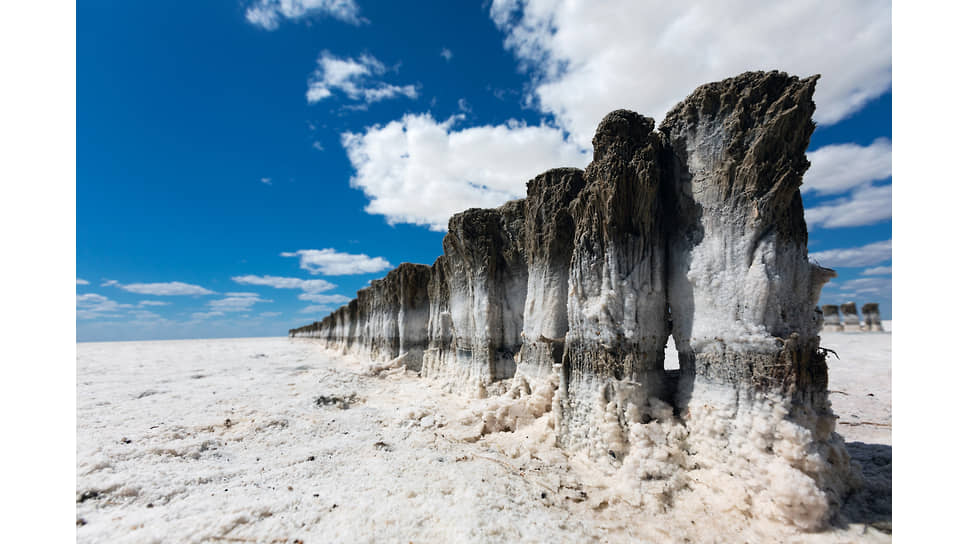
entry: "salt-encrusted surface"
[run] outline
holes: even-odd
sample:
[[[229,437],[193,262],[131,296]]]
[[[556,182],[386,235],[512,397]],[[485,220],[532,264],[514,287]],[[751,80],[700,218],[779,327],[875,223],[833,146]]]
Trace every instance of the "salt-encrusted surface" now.
[[[400,366],[377,371],[300,339],[242,339],[90,344],[77,345],[77,542],[550,542],[686,542],[887,542],[890,537],[862,522],[890,528],[890,430],[885,426],[843,425],[838,427],[877,492],[857,493],[847,501],[848,527],[805,534],[788,525],[749,519],[735,499],[743,493],[698,470],[683,471],[680,490],[664,494],[662,480],[643,487],[628,472],[656,470],[642,450],[632,451],[620,471],[555,447],[547,411],[548,389],[477,399],[450,393]],[[835,410],[845,422],[890,424],[890,333],[823,334],[821,345],[838,351],[830,361],[830,387]],[[648,447],[679,457],[660,422],[636,429],[635,444],[644,445],[650,433],[662,441]],[[500,432],[515,420],[517,432]]]

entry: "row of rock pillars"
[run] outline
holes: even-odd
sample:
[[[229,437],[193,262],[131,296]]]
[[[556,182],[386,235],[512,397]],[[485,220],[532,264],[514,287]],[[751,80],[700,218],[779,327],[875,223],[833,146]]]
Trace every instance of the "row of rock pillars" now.
[[[554,168],[527,182],[527,196],[494,209],[469,209],[450,218],[442,255],[430,266],[405,263],[357,293],[357,298],[319,322],[289,332],[291,336],[321,338],[327,346],[373,361],[404,357],[409,368],[482,395],[498,391],[494,383],[511,377],[531,383],[557,375],[556,428],[559,446],[593,451],[603,425],[627,435],[632,424],[648,421],[658,398],[671,405],[687,427],[698,411],[722,408],[738,421],[738,412],[764,401],[783,405],[788,420],[808,431],[806,450],[825,459],[822,468],[801,468],[834,503],[844,487],[837,483],[848,461],[828,403],[827,366],[818,336],[823,320],[816,306],[822,286],[836,273],[807,261],[807,233],[799,187],[809,164],[804,153],[814,128],[812,96],[818,76],[802,79],[775,72],[752,72],[701,87],[670,111],[656,131],[653,119],[622,109],[607,114],[596,130],[593,160],[586,169]],[[714,446],[725,452],[742,446],[749,431],[727,421]],[[680,357],[678,371],[664,371],[664,348],[671,334]],[[601,451],[620,458],[623,451]]]
[[[848,302],[839,306],[833,305],[823,305],[821,309],[823,314],[823,331],[846,331],[850,332],[863,331],[875,332],[883,331],[879,309],[879,305],[875,303],[867,303],[862,306],[863,323],[859,318],[855,302]],[[840,313],[844,315],[841,322]]]

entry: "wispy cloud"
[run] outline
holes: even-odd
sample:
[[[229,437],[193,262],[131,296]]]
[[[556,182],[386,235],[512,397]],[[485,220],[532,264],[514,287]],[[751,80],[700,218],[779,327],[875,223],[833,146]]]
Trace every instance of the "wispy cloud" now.
[[[209,312],[196,312],[191,314],[191,318],[194,320],[202,320],[209,319],[213,317],[220,317],[226,315],[220,311],[211,311]]]
[[[280,312],[262,312],[259,314],[257,314],[261,317],[276,317],[282,315],[282,313]]]
[[[138,306],[163,306],[170,305],[170,302],[160,301],[149,300],[139,301]]]
[[[336,294],[330,295],[321,295],[317,294],[303,293],[298,296],[298,300],[302,300],[312,302],[319,304],[340,304],[348,302],[352,299],[343,295]]]
[[[811,166],[804,176],[802,192],[813,192],[820,195],[839,194],[860,187],[868,185],[872,182],[889,178],[892,174],[892,145],[890,139],[880,138],[867,147],[851,143],[825,146],[807,154]]]
[[[129,304],[121,304],[102,295],[93,293],[76,295],[76,318],[84,320],[95,319],[114,318],[123,317],[124,312],[134,307]]]
[[[294,289],[300,289],[308,293],[317,293],[335,288],[336,284],[320,279],[314,279],[308,280],[296,278],[272,276],[265,275],[261,276],[251,275],[244,275],[230,278],[235,282],[242,284],[267,286],[275,288]]]
[[[208,307],[213,311],[222,312],[240,312],[250,310],[254,304],[273,302],[272,300],[261,299],[257,293],[226,293],[226,297],[222,299],[212,300],[207,303]]]
[[[440,53],[440,56],[444,58],[448,62],[452,60],[453,56],[453,54],[451,50],[447,48],[443,48]]]
[[[266,185],[272,185],[272,181],[271,178],[265,177],[261,178],[260,177],[260,182]]]
[[[412,84],[400,86],[387,83],[376,79],[387,72],[386,66],[370,54],[364,53],[356,59],[338,57],[324,50],[317,59],[317,67],[309,79],[306,97],[310,104],[332,96],[335,91],[339,91],[352,100],[361,100],[369,104],[399,96],[415,99],[418,95],[416,87]]]
[[[885,240],[857,247],[826,250],[809,254],[811,259],[826,267],[864,267],[877,265],[892,258],[892,240]]]
[[[163,296],[190,295],[207,295],[216,294],[215,292],[200,286],[179,282],[141,283],[121,284],[115,280],[106,280],[100,285],[105,286],[114,286],[129,292],[146,295]]]
[[[160,325],[167,324],[173,324],[173,321],[158,314],[157,313],[145,310],[132,310],[128,312],[129,323],[134,324],[142,325],[151,323]]]
[[[879,267],[869,268],[861,272],[861,275],[867,276],[890,275],[892,274],[892,266],[881,266]]]
[[[837,199],[806,209],[804,213],[805,219],[809,227],[837,228],[870,225],[891,219],[892,215],[892,184],[883,186],[868,186],[852,191],[849,196]]]
[[[330,276],[359,274],[380,272],[391,267],[390,263],[382,257],[370,257],[364,254],[354,254],[342,253],[330,248],[318,250],[300,250],[293,252],[285,252],[280,255],[286,257],[300,257],[300,268],[308,271],[313,274]]]
[[[353,25],[358,25],[367,21],[360,16],[360,9],[354,0],[259,0],[248,7],[245,16],[248,21],[267,30],[275,30],[279,25],[280,19],[298,20],[316,15],[322,15],[331,17]]]
[[[89,283],[87,280],[76,278],[76,285],[88,285]]]
[[[892,295],[892,282],[891,278],[876,277],[870,278],[858,278],[844,282],[839,288],[843,296],[859,296],[863,295],[872,298],[885,298],[890,299]]]
[[[334,308],[328,305],[313,305],[305,307],[298,313],[306,313],[327,314],[332,312]]]

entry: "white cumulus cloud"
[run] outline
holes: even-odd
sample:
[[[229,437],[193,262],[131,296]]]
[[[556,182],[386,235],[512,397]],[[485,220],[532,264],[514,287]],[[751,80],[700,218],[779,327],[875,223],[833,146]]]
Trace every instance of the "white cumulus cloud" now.
[[[826,250],[810,254],[810,258],[825,267],[864,267],[877,265],[892,259],[892,240],[885,240],[857,247]]]
[[[791,0],[782,2],[698,0],[690,2],[633,0],[602,2],[495,0],[489,9],[492,20],[506,36],[505,45],[532,71],[534,82],[532,97],[540,109],[553,115],[561,126],[587,146],[601,117],[616,108],[628,108],[659,120],[674,105],[701,84],[730,77],[744,71],[777,69],[800,76],[823,75],[817,87],[815,120],[822,124],[836,123],[891,88],[891,4],[880,0],[833,2],[822,0]]]
[[[820,195],[843,193],[855,188],[867,185],[872,182],[889,178],[892,174],[892,145],[890,139],[880,138],[867,147],[851,143],[825,146],[806,154],[811,164],[803,179],[802,192],[815,192]]]
[[[88,285],[89,283],[87,280],[76,278],[76,285]]]
[[[275,288],[292,289],[300,289],[308,293],[317,293],[335,288],[336,285],[325,280],[317,279],[308,280],[296,278],[263,275],[263,276],[250,275],[231,277],[234,282],[242,284],[267,286]]]
[[[308,103],[315,103],[333,95],[334,91],[340,91],[349,99],[371,103],[399,96],[415,99],[418,94],[415,86],[411,84],[402,86],[390,84],[376,79],[387,72],[386,66],[374,57],[366,53],[362,54],[356,59],[338,57],[324,50],[317,59],[317,67],[309,79],[306,96]]]
[[[352,186],[362,189],[370,201],[366,209],[367,213],[384,215],[390,224],[409,223],[428,226],[434,230],[444,231],[451,215],[472,207],[496,207],[509,200],[526,196],[526,182],[549,168],[564,166],[584,167],[591,159],[588,153],[566,138],[560,129],[548,126],[530,126],[511,121],[501,125],[472,127],[459,129],[454,126],[464,117],[458,115],[439,123],[427,113],[418,115],[405,115],[401,120],[370,127],[363,133],[343,133],[342,142],[356,173],[350,182]]]
[[[278,27],[281,18],[295,20],[320,14],[334,18],[350,24],[358,25],[366,21],[361,18],[359,7],[354,0],[259,0],[248,7],[245,14],[247,20],[251,23],[267,30],[274,30]]]
[[[318,250],[300,250],[293,252],[285,252],[280,255],[286,257],[300,257],[300,268],[308,271],[313,274],[330,276],[335,275],[348,275],[380,272],[391,267],[390,263],[382,257],[370,257],[364,254],[351,254],[338,252],[334,249],[329,248]]]

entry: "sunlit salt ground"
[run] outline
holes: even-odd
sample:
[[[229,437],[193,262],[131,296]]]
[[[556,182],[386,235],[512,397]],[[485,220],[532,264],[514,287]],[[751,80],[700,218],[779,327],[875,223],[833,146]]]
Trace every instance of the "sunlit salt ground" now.
[[[610,542],[828,542],[889,541],[891,477],[891,335],[887,333],[824,333],[821,345],[838,353],[829,357],[831,399],[852,456],[858,459],[870,484],[848,502],[849,512],[834,530],[809,534],[776,524],[708,514],[677,506],[661,514],[644,515],[641,509],[625,503],[594,501],[597,480],[587,469],[576,466],[544,437],[512,437],[496,432],[476,442],[464,442],[460,416],[483,401],[446,393],[429,381],[400,369],[373,376],[355,361],[332,355],[311,342],[281,338],[77,344],[77,542],[584,542],[600,540]],[[506,444],[530,439],[529,447],[519,450]]]

